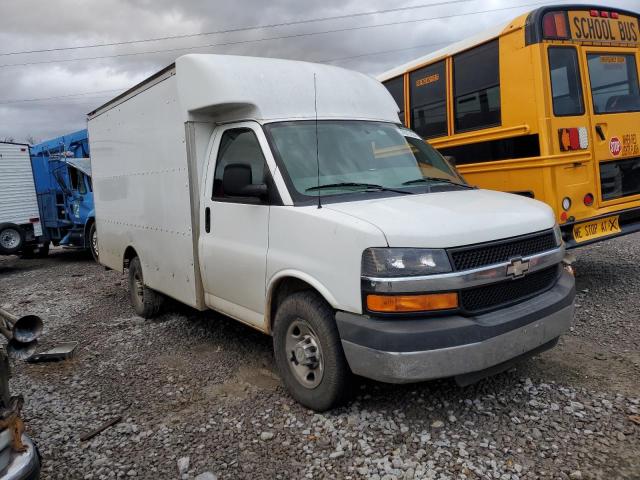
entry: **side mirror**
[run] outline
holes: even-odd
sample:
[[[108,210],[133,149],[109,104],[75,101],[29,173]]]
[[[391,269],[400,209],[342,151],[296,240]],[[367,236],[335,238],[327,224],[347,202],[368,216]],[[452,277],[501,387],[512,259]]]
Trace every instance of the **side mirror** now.
[[[451,166],[456,167],[456,157],[454,156],[444,156],[445,159]]]
[[[268,187],[264,184],[252,184],[252,172],[250,164],[230,164],[225,167],[222,180],[222,188],[225,196],[254,197],[265,199],[268,193]]]

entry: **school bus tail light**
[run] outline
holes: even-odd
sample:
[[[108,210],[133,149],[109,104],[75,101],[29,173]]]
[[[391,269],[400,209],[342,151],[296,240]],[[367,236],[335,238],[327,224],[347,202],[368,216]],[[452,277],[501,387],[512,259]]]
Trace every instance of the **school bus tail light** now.
[[[367,295],[366,301],[368,310],[372,312],[389,313],[418,312],[444,310],[453,309],[458,307],[458,296],[456,292],[447,293],[412,295]]]
[[[559,129],[559,137],[560,149],[561,151],[584,150],[589,147],[588,133],[586,127],[579,127],[575,128],[563,128]]]
[[[584,197],[583,201],[584,201],[585,206],[589,206],[593,205],[594,199],[594,198],[593,194],[589,193],[587,193]]]
[[[569,39],[569,31],[567,23],[567,18],[565,12],[548,12],[543,19],[543,32],[544,38],[551,39]]]

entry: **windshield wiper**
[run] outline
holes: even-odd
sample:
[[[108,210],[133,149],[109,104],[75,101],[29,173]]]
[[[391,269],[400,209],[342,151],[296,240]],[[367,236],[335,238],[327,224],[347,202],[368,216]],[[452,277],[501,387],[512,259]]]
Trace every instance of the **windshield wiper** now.
[[[456,182],[445,178],[437,177],[423,177],[421,178],[407,181],[402,183],[402,185],[413,185],[423,183],[430,183],[428,184],[437,183],[444,183],[448,184],[462,187],[470,189],[475,189],[476,187],[462,183]]]
[[[347,187],[363,188],[367,191],[387,191],[399,193],[404,194],[414,194],[414,192],[384,187],[384,186],[376,184],[363,183],[355,182],[340,182],[342,183],[325,184],[311,187],[306,189],[305,192],[324,189]]]

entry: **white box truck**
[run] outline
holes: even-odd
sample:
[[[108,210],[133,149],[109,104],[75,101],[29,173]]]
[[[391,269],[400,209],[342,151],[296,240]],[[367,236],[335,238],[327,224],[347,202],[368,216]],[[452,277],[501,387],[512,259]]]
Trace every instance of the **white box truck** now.
[[[26,248],[33,248],[39,244],[47,241],[42,238],[43,234],[35,185],[28,145],[24,144],[5,142],[0,142],[0,255],[7,255],[18,254]]]
[[[496,372],[515,359],[553,346],[572,323],[575,286],[570,270],[563,267],[564,249],[552,211],[540,202],[518,196],[473,188],[432,148],[398,122],[398,108],[387,90],[371,77],[332,66],[273,59],[212,55],[186,55],[164,70],[89,114],[88,124],[92,161],[100,262],[112,269],[128,272],[132,304],[138,314],[146,318],[158,313],[165,295],[200,310],[211,308],[272,336],[275,359],[281,378],[294,398],[316,411],[330,408],[346,398],[352,374],[398,383]]]

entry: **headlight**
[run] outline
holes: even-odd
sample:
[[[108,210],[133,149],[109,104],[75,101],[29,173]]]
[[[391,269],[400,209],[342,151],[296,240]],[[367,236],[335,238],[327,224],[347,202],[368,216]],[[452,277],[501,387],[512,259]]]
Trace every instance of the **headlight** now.
[[[558,246],[562,245],[563,241],[561,229],[557,223],[554,227],[554,234],[556,242],[557,247]]]
[[[369,277],[388,277],[419,276],[450,272],[452,269],[446,251],[442,249],[391,248],[369,248],[363,252],[362,263],[362,275]]]

